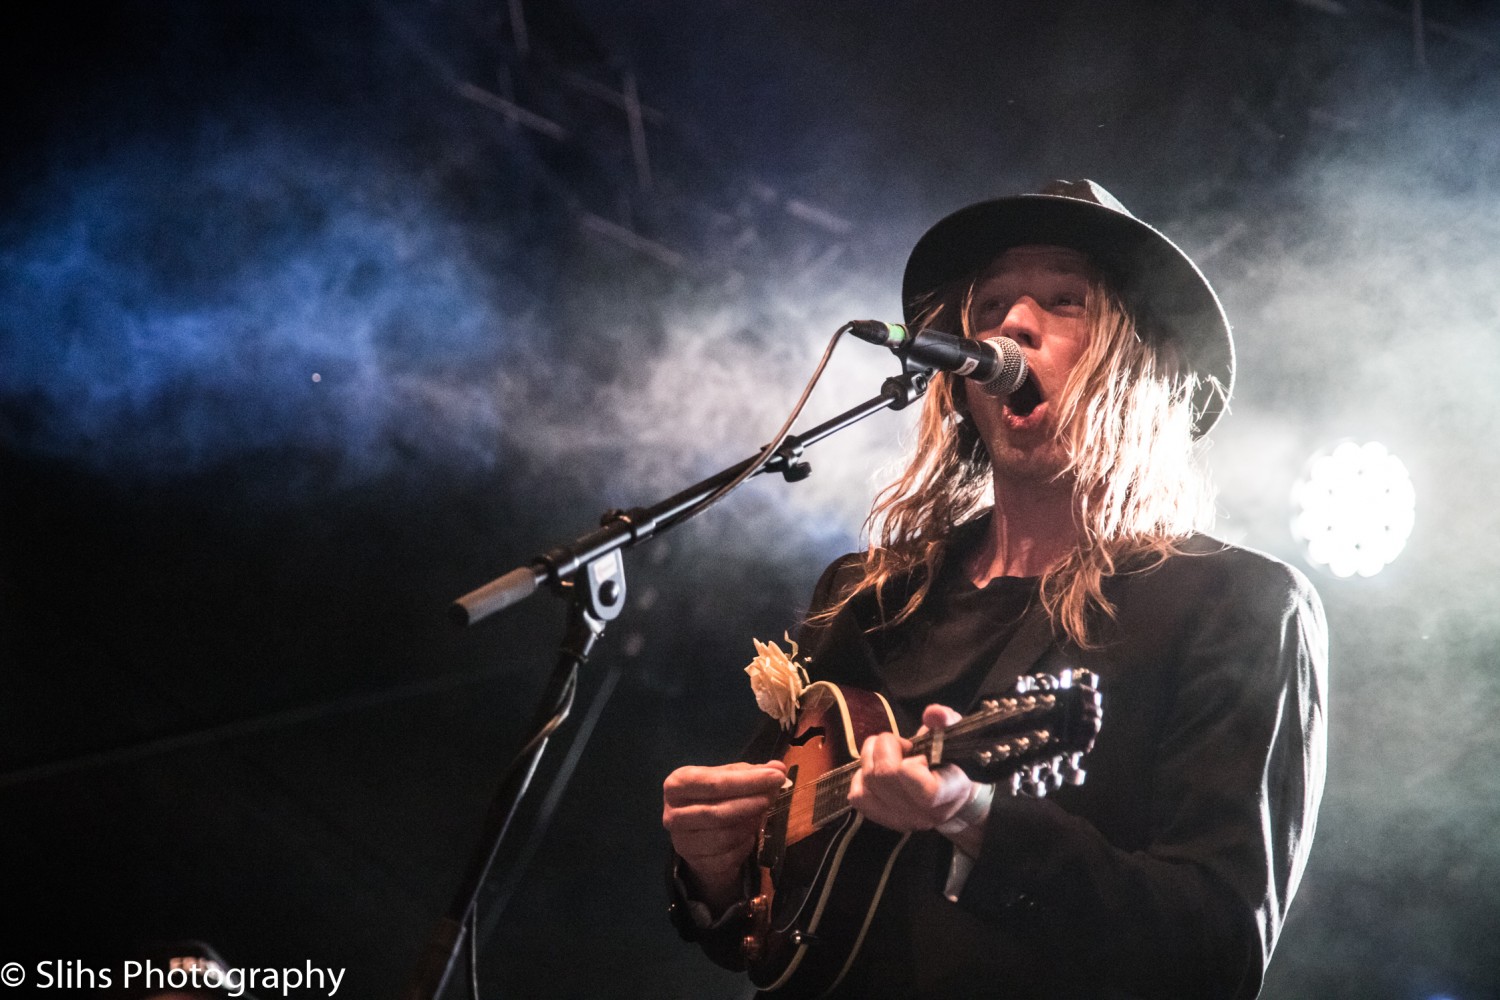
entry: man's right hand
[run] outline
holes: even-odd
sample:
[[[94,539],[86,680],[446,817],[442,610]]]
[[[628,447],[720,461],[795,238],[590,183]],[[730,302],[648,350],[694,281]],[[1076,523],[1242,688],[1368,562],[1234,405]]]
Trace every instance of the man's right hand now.
[[[785,765],[776,760],[763,764],[738,763],[714,767],[686,766],[673,771],[664,782],[663,824],[670,836],[673,848],[690,869],[699,896],[716,915],[741,898],[741,870],[754,848],[763,818],[775,794],[786,779]]]

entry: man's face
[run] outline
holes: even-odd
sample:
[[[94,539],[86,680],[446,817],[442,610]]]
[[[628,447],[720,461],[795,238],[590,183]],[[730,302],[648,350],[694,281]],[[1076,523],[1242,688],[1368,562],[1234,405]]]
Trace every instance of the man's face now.
[[[1049,480],[1066,466],[1066,455],[1058,439],[1053,404],[1089,342],[1085,310],[1086,294],[1094,270],[1082,253],[1058,247],[1026,246],[1007,250],[982,273],[971,304],[970,329],[975,338],[1006,336],[1022,347],[1030,373],[1025,384],[1008,398],[996,399],[968,381],[963,387],[971,414],[988,449],[998,478],[1020,482]]]

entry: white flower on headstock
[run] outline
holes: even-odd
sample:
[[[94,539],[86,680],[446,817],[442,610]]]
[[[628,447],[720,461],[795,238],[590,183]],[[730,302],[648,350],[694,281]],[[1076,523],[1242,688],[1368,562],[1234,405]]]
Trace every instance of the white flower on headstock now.
[[[779,722],[783,729],[790,729],[796,719],[802,693],[810,681],[805,668],[795,660],[798,655],[798,645],[784,632],[784,638],[791,646],[790,656],[773,642],[763,643],[756,639],[751,638],[758,654],[745,669],[759,708]]]

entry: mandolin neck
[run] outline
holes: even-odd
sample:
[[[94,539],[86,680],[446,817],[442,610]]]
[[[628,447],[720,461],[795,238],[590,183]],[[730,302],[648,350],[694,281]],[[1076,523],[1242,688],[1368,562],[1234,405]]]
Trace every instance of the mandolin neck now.
[[[812,822],[815,829],[842,817],[849,809],[848,796],[853,777],[860,767],[861,762],[857,759],[829,771],[815,779]],[[937,745],[932,733],[925,733],[911,740],[912,745],[907,757],[923,756],[931,766],[934,762],[934,750]],[[788,788],[781,792],[773,808],[786,808],[790,802],[792,790]]]

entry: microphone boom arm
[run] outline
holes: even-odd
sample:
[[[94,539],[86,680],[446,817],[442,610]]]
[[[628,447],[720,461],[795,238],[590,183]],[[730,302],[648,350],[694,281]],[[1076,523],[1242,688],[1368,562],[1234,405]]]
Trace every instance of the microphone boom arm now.
[[[649,507],[607,511],[601,519],[601,527],[539,554],[527,563],[458,598],[450,607],[450,617],[460,625],[472,625],[529,597],[544,583],[561,588],[580,568],[609,553],[636,545],[687,521],[686,512],[751,466],[758,454],[737,463]],[[811,467],[800,459],[805,448],[884,409],[901,410],[921,397],[929,386],[930,370],[903,357],[903,374],[886,379],[878,395],[800,434],[792,434],[756,474],[779,471],[788,482],[800,481],[810,475]],[[599,595],[606,603],[610,594]]]

